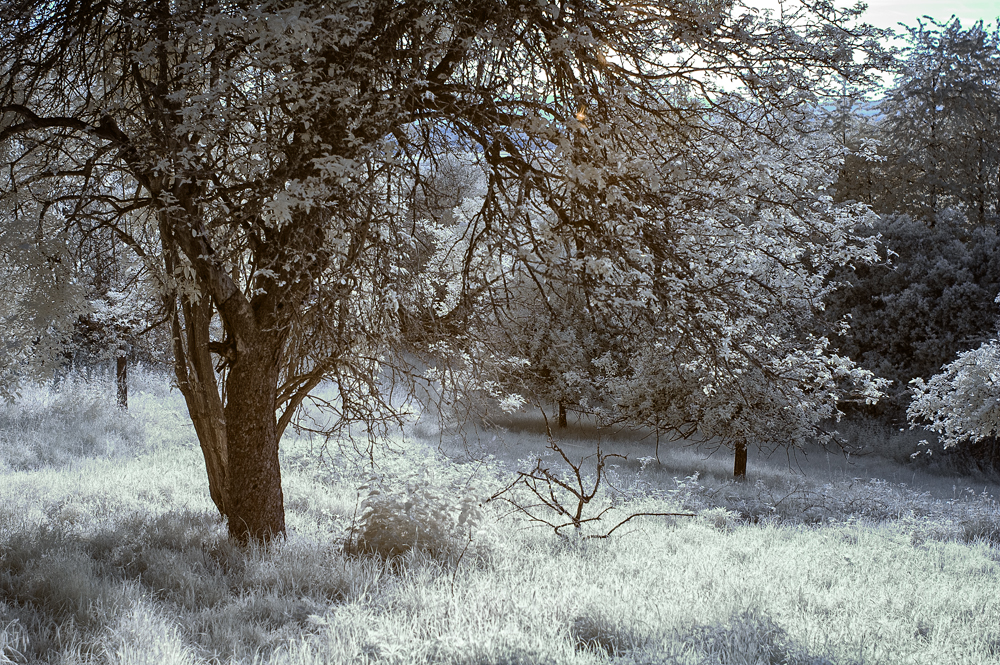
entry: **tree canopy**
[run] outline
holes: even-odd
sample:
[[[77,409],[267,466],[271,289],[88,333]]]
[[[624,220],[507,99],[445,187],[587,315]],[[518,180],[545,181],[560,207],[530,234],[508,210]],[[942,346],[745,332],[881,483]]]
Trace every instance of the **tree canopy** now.
[[[878,143],[877,155],[855,155],[847,160],[838,189],[839,198],[865,201],[881,214],[905,213],[933,225],[936,214],[950,208],[960,209],[973,224],[995,223],[1000,211],[1000,22],[988,27],[980,21],[965,29],[956,17],[941,23],[927,17],[907,29],[906,43],[894,82],[877,103],[868,105],[868,115],[856,118],[852,141]]]
[[[873,396],[872,377],[824,351],[824,342],[792,330],[795,316],[815,305],[822,273],[834,263],[865,257],[871,249],[848,233],[865,210],[835,206],[823,192],[833,156],[808,125],[807,107],[842,80],[859,81],[885,61],[877,29],[855,23],[861,9],[841,10],[821,0],[773,16],[727,1],[620,4],[600,0],[240,2],[209,0],[0,0],[0,145],[4,151],[3,228],[37,229],[25,244],[36,272],[68,292],[59,302],[70,319],[77,305],[51,242],[73,245],[83,229],[105,229],[131,250],[154,286],[171,333],[174,369],[205,454],[212,497],[237,540],[268,539],[285,531],[277,443],[301,402],[326,378],[339,386],[339,399],[328,403],[343,423],[365,421],[371,431],[397,415],[384,390],[385,378],[409,369],[404,353],[421,352],[447,368],[475,368],[477,361],[516,356],[494,353],[465,333],[482,321],[503,322],[508,285],[533,286],[545,297],[556,280],[573,287],[599,322],[655,340],[634,359],[607,359],[604,368],[660,357],[656,372],[682,370],[683,395],[736,394],[747,371],[777,389],[757,412],[758,392],[745,396],[738,409],[768,417],[791,410],[832,415],[845,377]],[[469,168],[478,188],[469,198],[448,203],[441,166],[451,157]],[[747,436],[758,431],[741,424],[718,432]],[[642,372],[608,371],[626,381]],[[794,302],[789,314],[767,308]]]

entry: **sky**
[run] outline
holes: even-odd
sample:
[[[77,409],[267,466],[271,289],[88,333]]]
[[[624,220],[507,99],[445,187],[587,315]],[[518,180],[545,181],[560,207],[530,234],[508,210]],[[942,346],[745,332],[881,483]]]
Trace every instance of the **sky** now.
[[[863,17],[864,21],[881,28],[892,28],[902,33],[903,28],[897,24],[901,22],[913,27],[917,26],[917,19],[925,15],[929,15],[939,22],[945,22],[954,14],[958,17],[964,27],[969,27],[982,18],[985,24],[993,24],[1000,15],[1000,0],[867,0],[868,8]],[[764,8],[777,7],[777,0],[744,0],[746,5]],[[853,6],[856,0],[834,0],[837,6]]]
[[[982,18],[986,24],[994,23],[1000,15],[1000,0],[868,0],[868,9],[863,17],[865,21],[881,28],[891,28],[902,31],[899,21],[913,27],[917,26],[917,19],[925,15],[929,15],[939,22],[946,22],[953,14],[958,17],[964,27],[969,27]],[[845,6],[853,3],[838,1],[837,6]]]

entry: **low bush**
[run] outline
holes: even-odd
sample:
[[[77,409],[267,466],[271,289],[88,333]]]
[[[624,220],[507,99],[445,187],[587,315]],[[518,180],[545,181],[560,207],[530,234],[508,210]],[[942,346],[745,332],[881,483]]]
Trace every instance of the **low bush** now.
[[[470,477],[466,466],[453,464],[434,452],[417,445],[397,453],[379,473],[370,473],[366,483],[359,488],[366,495],[360,505],[360,521],[345,546],[345,551],[375,553],[386,559],[397,557],[411,550],[423,551],[435,557],[460,556],[471,541],[483,519],[482,504],[490,494],[486,479]]]

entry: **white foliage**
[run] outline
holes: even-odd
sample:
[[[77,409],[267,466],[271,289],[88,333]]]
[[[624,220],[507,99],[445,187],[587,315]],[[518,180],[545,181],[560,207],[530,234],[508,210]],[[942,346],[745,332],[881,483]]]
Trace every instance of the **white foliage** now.
[[[641,419],[629,406],[662,391],[709,431],[748,429],[727,405],[756,406],[757,395],[784,395],[763,413],[802,409],[807,419],[834,414],[840,380],[867,380],[802,331],[825,289],[823,278],[830,266],[866,258],[872,249],[848,233],[866,211],[834,206],[822,192],[833,181],[840,155],[820,133],[802,130],[804,106],[816,103],[835,77],[861,78],[880,51],[871,28],[815,30],[815,22],[848,27],[861,10],[792,8],[773,19],[737,5],[513,4],[494,1],[471,13],[463,3],[437,3],[431,11],[358,2],[186,5],[136,6],[116,14],[59,0],[27,3],[0,38],[0,103],[20,122],[14,178],[25,188],[45,171],[71,194],[34,192],[40,201],[68,200],[73,224],[111,228],[139,257],[151,257],[175,326],[175,367],[190,399],[216,385],[182,380],[195,366],[219,368],[219,396],[238,398],[225,388],[226,370],[276,378],[277,401],[292,410],[324,374],[341,383],[340,420],[388,421],[378,399],[387,374],[410,374],[408,353],[431,355],[429,376],[455,391],[483,393],[507,410],[519,408],[526,392],[548,382],[556,399],[603,402],[619,415]],[[468,164],[474,176],[446,205],[418,205],[417,192],[451,156]],[[96,308],[116,324],[125,322],[111,294]],[[740,396],[754,375],[777,390]],[[251,342],[276,347],[260,354],[238,352]],[[86,172],[90,189],[81,192],[75,175],[55,175]],[[675,55],[700,61],[697,77]],[[8,91],[26,85],[25,108]],[[53,65],[67,72],[66,83],[51,79]],[[51,132],[30,116],[50,117]],[[92,75],[103,67],[117,76]]]
[[[1000,340],[992,339],[975,349],[961,354],[928,381],[918,378],[910,382],[913,387],[913,400],[907,412],[910,421],[915,425],[924,421],[927,428],[937,433],[946,448],[965,442],[975,443],[1000,433]]]
[[[690,158],[708,158],[706,173],[676,174],[674,182],[661,182],[651,205],[630,204],[631,212],[589,220],[591,225],[603,224],[600,239],[582,243],[539,209],[534,245],[518,247],[516,270],[505,274],[504,297],[516,304],[476,332],[488,354],[473,360],[487,365],[504,356],[495,349],[509,343],[529,362],[522,368],[495,369],[500,383],[535,397],[594,410],[605,419],[729,441],[794,444],[811,437],[828,437],[819,424],[840,417],[839,403],[849,400],[873,403],[887,383],[828,349],[828,340],[814,334],[813,322],[832,286],[824,278],[834,266],[877,262],[876,238],[859,238],[853,230],[874,220],[866,206],[835,204],[823,191],[834,179],[840,155],[827,134],[784,132],[780,141],[765,139],[720,122],[708,137],[684,147]],[[615,154],[606,171],[619,179],[630,169],[645,169],[638,155]],[[563,287],[585,274],[586,296]],[[583,185],[587,175],[571,163],[567,175]]]

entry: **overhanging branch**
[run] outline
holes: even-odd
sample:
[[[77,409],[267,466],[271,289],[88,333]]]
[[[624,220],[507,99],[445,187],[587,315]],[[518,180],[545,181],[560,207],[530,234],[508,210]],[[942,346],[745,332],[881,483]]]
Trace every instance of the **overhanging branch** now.
[[[6,140],[12,136],[37,129],[58,128],[68,129],[87,133],[121,146],[128,144],[128,138],[118,127],[114,120],[107,116],[102,117],[100,124],[95,126],[77,118],[61,116],[43,117],[38,115],[23,105],[17,104],[11,104],[0,107],[0,113],[15,113],[26,119],[22,122],[10,125],[0,131],[0,141]]]

